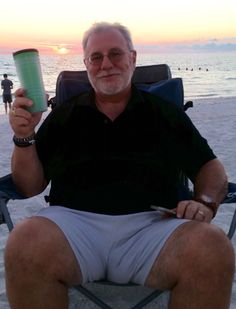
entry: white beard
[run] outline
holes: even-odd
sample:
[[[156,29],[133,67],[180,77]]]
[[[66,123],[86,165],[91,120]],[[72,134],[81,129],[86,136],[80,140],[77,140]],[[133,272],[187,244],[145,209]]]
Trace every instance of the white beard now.
[[[105,95],[114,95],[119,93],[125,89],[127,88],[130,83],[133,73],[134,72],[123,72],[122,71],[123,75],[117,75],[117,77],[112,81],[106,81],[98,78],[96,81],[92,80],[88,74],[88,76],[91,84],[95,90],[96,92],[101,93]]]
[[[97,83],[96,86],[96,91],[107,95],[111,95],[119,93],[129,85],[129,81],[124,82],[123,80],[118,80],[120,81],[112,82],[104,82],[102,81]]]

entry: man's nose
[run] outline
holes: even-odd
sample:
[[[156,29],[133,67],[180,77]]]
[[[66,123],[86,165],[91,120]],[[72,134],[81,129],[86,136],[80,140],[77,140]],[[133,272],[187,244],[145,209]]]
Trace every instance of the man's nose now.
[[[102,69],[107,68],[113,67],[113,64],[109,58],[109,56],[107,55],[103,55],[103,59],[101,65],[101,67]]]

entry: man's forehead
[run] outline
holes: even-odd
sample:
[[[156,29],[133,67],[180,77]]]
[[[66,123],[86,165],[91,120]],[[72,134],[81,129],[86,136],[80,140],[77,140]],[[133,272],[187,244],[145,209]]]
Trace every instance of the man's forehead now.
[[[108,29],[110,30],[99,31],[101,32],[94,33],[89,37],[86,49],[87,51],[92,49],[101,50],[106,49],[127,47],[127,43],[125,39],[119,31],[115,29]]]

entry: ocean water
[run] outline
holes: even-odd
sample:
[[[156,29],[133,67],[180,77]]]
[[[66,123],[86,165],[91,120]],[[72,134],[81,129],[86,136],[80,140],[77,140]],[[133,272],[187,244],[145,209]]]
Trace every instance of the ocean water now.
[[[236,96],[236,52],[219,52],[217,53],[187,53],[183,54],[179,53],[142,54],[138,54],[137,65],[147,65],[165,63],[169,65],[172,73],[172,77],[182,77],[184,84],[184,91],[186,100],[198,98],[217,97],[231,97]],[[82,55],[40,55],[40,59],[42,68],[44,82],[46,91],[51,97],[55,95],[55,86],[58,74],[64,70],[85,70]],[[14,82],[14,91],[20,86],[13,60],[12,55],[0,55],[0,79],[3,73],[7,73],[10,79]],[[3,112],[2,98],[0,98],[0,113]]]

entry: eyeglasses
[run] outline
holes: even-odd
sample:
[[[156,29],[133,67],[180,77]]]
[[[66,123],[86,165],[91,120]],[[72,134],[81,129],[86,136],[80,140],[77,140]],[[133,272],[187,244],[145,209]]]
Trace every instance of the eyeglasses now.
[[[110,61],[114,64],[120,62],[123,58],[126,52],[122,51],[124,50],[116,49],[112,49],[107,53],[109,54],[105,55],[101,53],[97,52],[84,59],[87,60],[88,60],[89,63],[94,66],[99,66],[101,65],[103,61],[105,56],[107,56]],[[133,50],[131,50],[128,52],[133,52]]]

